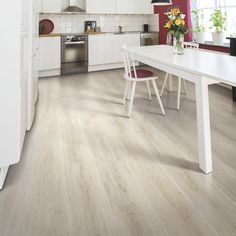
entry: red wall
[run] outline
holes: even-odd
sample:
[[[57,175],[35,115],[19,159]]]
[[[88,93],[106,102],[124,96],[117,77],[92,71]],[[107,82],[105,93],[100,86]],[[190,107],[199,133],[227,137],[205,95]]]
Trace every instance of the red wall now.
[[[154,11],[157,14],[159,14],[160,32],[160,43],[162,44],[166,44],[167,33],[167,29],[164,28],[164,26],[166,22],[166,15],[163,14],[171,7],[174,6],[179,6],[181,10],[185,15],[186,13],[186,25],[188,28],[189,29],[191,28],[190,9],[190,0],[173,0],[173,5],[171,6],[155,6]],[[192,35],[190,31],[187,35],[186,33],[185,40],[188,41],[192,41]]]

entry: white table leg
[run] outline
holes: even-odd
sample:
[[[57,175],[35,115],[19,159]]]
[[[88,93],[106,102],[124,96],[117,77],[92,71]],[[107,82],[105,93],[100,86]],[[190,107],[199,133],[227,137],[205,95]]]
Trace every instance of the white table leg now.
[[[197,116],[198,136],[199,158],[199,167],[207,174],[211,172],[212,172],[212,161],[211,140],[210,120],[209,109],[209,105],[208,86],[208,82],[206,78],[202,79],[200,79],[196,82],[195,87],[196,91],[197,111]]]
[[[5,181],[5,177],[6,178],[9,167],[9,166],[5,167],[1,167],[0,170],[0,191],[2,189]]]
[[[167,91],[171,92],[172,90],[173,92],[173,75],[169,74],[168,84]]]
[[[128,85],[127,98],[126,98],[129,102],[131,98],[132,82],[131,81],[128,81]]]

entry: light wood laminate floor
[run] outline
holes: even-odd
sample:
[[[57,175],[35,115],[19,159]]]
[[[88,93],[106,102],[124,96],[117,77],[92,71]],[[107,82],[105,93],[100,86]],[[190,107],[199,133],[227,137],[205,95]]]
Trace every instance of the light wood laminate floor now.
[[[198,167],[195,93],[193,85],[188,83],[188,95],[181,98],[181,111],[176,112],[176,93],[164,93],[163,102],[167,116],[162,116],[157,102],[154,96],[152,103],[148,100],[145,84],[138,84],[131,120],[125,117],[125,107],[120,104],[124,89],[123,70],[110,71],[70,76],[40,79],[39,84],[40,97],[37,106],[37,113],[33,129],[27,135],[20,164],[11,167],[6,181],[4,190],[0,192],[0,236],[111,236],[115,235],[126,236],[132,235],[155,236],[169,235],[173,236],[236,235],[236,105],[231,100],[231,91],[215,85],[210,87],[210,95],[213,161],[214,173],[207,175],[203,174]]]

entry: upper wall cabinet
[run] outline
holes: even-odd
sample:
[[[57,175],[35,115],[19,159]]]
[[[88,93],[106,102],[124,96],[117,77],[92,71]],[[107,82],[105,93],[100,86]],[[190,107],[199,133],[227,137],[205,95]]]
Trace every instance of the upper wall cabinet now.
[[[61,13],[65,8],[69,6],[69,0],[42,0],[41,5],[41,12],[44,13]]]
[[[87,13],[92,14],[153,14],[154,12],[153,7],[150,0],[86,0],[86,9]]]
[[[86,0],[86,12],[90,14],[116,14],[117,10],[117,0]]]

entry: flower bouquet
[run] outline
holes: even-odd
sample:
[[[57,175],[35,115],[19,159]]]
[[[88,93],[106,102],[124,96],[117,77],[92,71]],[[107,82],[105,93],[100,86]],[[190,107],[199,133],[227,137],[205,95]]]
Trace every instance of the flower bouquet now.
[[[165,13],[167,16],[167,21],[165,27],[166,28],[168,29],[168,35],[173,35],[174,38],[173,41],[174,50],[175,54],[183,55],[184,53],[184,45],[183,47],[184,40],[184,36],[188,31],[187,27],[185,25],[185,14],[182,13],[179,7],[174,7],[167,10],[169,11]]]

